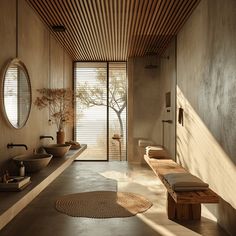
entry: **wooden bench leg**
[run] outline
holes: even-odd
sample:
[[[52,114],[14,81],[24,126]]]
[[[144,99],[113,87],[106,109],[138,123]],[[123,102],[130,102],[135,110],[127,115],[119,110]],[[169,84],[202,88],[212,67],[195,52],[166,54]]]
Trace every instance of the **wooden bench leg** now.
[[[201,218],[201,204],[180,204],[175,202],[169,193],[166,194],[168,194],[167,199],[167,209],[168,219],[173,220],[200,220]]]

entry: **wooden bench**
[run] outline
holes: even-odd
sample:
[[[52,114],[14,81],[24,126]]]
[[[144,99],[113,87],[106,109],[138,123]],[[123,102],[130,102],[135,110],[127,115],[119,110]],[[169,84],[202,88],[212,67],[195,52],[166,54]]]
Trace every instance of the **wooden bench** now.
[[[168,218],[172,220],[201,220],[201,203],[219,203],[219,196],[213,191],[209,187],[205,190],[183,191],[177,191],[179,192],[174,191],[164,177],[164,175],[172,173],[184,173],[189,172],[171,159],[160,159],[150,158],[146,155],[144,155],[144,159],[154,172],[160,179],[167,189],[167,210]]]

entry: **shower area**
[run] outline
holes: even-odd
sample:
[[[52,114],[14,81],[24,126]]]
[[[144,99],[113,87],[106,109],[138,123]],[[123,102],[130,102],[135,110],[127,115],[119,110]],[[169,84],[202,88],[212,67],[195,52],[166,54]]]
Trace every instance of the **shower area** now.
[[[145,163],[143,156],[145,152],[145,148],[139,145],[139,140],[151,141],[147,144],[156,145],[163,145],[173,159],[175,156],[175,115],[176,111],[175,106],[175,91],[176,79],[174,71],[175,71],[175,42],[173,41],[170,48],[161,57],[150,53],[143,57],[131,58],[128,61],[129,89],[128,98],[129,104],[128,115],[129,119],[128,134],[128,159],[130,162]]]

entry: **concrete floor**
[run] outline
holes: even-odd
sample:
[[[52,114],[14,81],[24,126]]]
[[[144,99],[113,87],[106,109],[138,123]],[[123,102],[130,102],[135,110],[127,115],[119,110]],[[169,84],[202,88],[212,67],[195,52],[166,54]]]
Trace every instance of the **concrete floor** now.
[[[199,235],[216,236],[222,236],[227,235],[216,223],[205,207],[202,212],[203,216],[201,222],[189,222],[180,224],[176,222],[168,220],[165,209],[166,201],[166,191],[162,184],[149,168],[145,168],[138,165],[129,165],[125,162],[73,162],[73,164],[66,170],[23,210],[5,227],[0,232],[0,236],[72,236],[76,235],[85,236],[149,236],[157,235],[172,236],[195,236]],[[153,202],[153,206],[146,212],[133,217],[123,218],[98,219],[71,217],[57,212],[54,207],[54,203],[58,196],[74,193],[88,191],[97,191],[95,190],[123,191],[127,191],[141,194]]]

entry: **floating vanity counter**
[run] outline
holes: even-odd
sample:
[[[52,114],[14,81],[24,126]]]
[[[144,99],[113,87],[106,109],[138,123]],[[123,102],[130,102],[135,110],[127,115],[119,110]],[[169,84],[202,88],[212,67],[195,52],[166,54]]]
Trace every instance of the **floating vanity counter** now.
[[[42,191],[54,180],[87,148],[86,144],[81,144],[81,148],[77,150],[69,150],[67,154],[63,157],[59,158],[53,158],[50,162],[47,167],[36,173],[32,173],[31,176],[32,183],[26,188],[22,191],[18,192],[0,192],[0,230],[9,222],[26,206]]]

